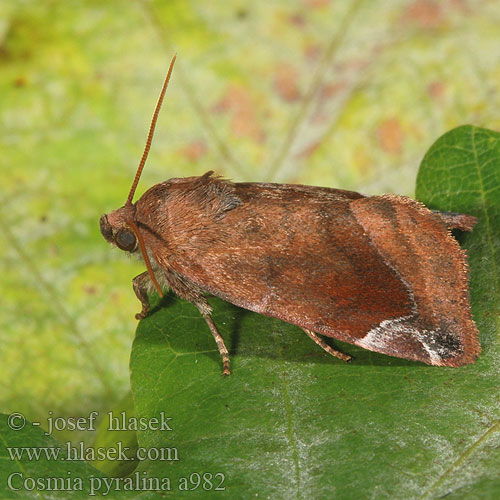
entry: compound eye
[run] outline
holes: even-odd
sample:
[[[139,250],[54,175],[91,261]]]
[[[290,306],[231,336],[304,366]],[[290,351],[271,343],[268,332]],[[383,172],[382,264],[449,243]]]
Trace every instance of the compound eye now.
[[[127,229],[120,229],[117,233],[115,237],[115,242],[118,247],[119,248],[125,251],[133,251],[136,246],[136,236],[131,230]]]

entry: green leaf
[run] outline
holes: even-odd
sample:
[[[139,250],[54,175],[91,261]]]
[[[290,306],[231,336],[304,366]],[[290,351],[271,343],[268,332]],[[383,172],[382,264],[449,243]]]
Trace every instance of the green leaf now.
[[[89,461],[92,465],[107,475],[113,477],[123,477],[132,473],[137,466],[137,461],[134,460],[138,446],[137,442],[136,431],[127,429],[114,430],[110,428],[110,420],[123,419],[127,420],[134,418],[134,405],[131,393],[129,392],[112,411],[108,412],[99,425],[93,445],[94,450],[103,449],[116,448],[120,445],[127,449],[125,453],[126,459],[115,458],[97,459]]]
[[[443,464],[444,470],[429,486],[429,493],[445,493],[460,488],[451,498],[492,498],[500,495],[500,483],[497,478],[500,467],[500,413],[498,408],[499,388],[498,380],[500,320],[500,133],[482,128],[471,126],[461,126],[442,136],[430,149],[423,160],[417,180],[416,196],[431,208],[473,214],[480,220],[472,233],[462,235],[461,240],[469,255],[470,283],[473,316],[479,328],[483,353],[470,376],[474,381],[474,388],[467,393],[463,392],[456,402],[457,407],[463,404],[466,411],[475,411],[482,417],[469,431],[470,435],[462,442],[454,440],[458,445],[453,455]],[[455,425],[459,427],[464,423],[457,420]],[[454,388],[460,389],[460,385],[454,382]]]
[[[138,328],[131,359],[131,381],[137,416],[151,418],[163,414],[171,419],[172,431],[143,431],[138,433],[139,446],[176,449],[180,460],[152,460],[141,463],[139,470],[170,477],[174,486],[182,484],[185,477],[193,489],[199,480],[196,474],[211,473],[212,482],[202,481],[195,490],[202,498],[202,486],[212,490],[219,483],[213,475],[223,473],[225,492],[217,492],[220,498],[407,498],[435,498],[453,491],[484,492],[499,491],[494,479],[500,466],[498,390],[498,278],[500,235],[500,168],[499,141],[497,133],[468,127],[448,133],[433,146],[423,161],[418,190],[419,197],[435,208],[473,213],[481,218],[477,228],[464,239],[470,254],[473,312],[480,329],[483,353],[475,364],[458,368],[433,367],[389,357],[343,344],[340,349],[353,354],[356,360],[348,365],[324,353],[295,326],[237,308],[213,298],[214,318],[230,350],[233,374],[222,378],[220,357],[205,322],[193,306],[169,295]]]
[[[135,496],[126,491],[119,491],[123,486],[111,487],[107,494],[102,494],[107,491],[107,485],[114,485],[111,479],[107,478],[95,468],[83,461],[75,460],[76,455],[74,451],[68,454],[69,443],[60,443],[50,436],[46,435],[42,429],[27,421],[21,430],[13,430],[9,424],[9,416],[0,413],[0,496],[2,500],[19,499],[70,499],[89,498],[90,493],[94,494],[96,498],[130,498]],[[34,454],[28,459],[28,453],[41,453],[37,458]],[[19,424],[20,420],[16,417],[13,424]],[[30,446],[30,450],[22,450]]]

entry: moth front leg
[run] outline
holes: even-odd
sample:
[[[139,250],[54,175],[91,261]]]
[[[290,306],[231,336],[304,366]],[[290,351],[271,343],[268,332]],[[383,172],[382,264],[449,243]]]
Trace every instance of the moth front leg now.
[[[149,311],[150,307],[147,291],[148,289],[147,283],[149,282],[150,278],[147,271],[136,276],[132,281],[135,294],[142,304],[142,308],[141,312],[136,314],[135,318],[139,320],[146,317]]]

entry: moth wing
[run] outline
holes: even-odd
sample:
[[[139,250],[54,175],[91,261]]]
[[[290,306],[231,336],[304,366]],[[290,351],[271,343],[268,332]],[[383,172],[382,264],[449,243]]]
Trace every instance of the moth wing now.
[[[443,220],[420,203],[405,197],[387,195],[354,201],[351,205],[355,217],[385,262],[396,270],[402,282],[406,283],[414,303],[411,314],[399,318],[386,320],[355,343],[372,350],[401,357],[418,360],[434,365],[456,366],[473,362],[480,352],[477,329],[471,315],[468,290],[468,268],[465,253],[450,233]]]
[[[479,352],[477,330],[471,317],[467,289],[467,266],[464,253],[449,233],[441,218],[417,202],[403,197],[387,196],[366,198],[355,193],[290,185],[216,183],[207,178],[212,183],[197,190],[175,190],[183,200],[191,203],[190,207],[175,201],[166,212],[172,222],[168,227],[170,245],[158,245],[153,255],[161,266],[172,269],[202,289],[238,306],[289,322],[310,330],[383,353],[433,364],[453,366],[471,362]]]

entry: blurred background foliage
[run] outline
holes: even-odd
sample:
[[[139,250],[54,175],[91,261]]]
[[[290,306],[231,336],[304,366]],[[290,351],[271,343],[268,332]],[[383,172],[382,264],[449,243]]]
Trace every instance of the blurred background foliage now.
[[[150,117],[171,56],[177,52],[178,57],[148,163],[137,192],[173,176],[198,175],[211,170],[238,181],[295,182],[339,187],[374,194],[389,192],[413,195],[416,172],[423,155],[438,136],[456,126],[467,123],[500,129],[500,3],[494,0],[377,0],[371,1],[295,0],[206,2],[201,0],[60,0],[3,0],[0,4],[0,288],[1,300],[0,325],[0,411],[23,411],[29,419],[44,422],[49,410],[58,415],[87,415],[91,410],[106,411],[129,392],[128,362],[139,308],[130,281],[144,267],[111,250],[98,232],[99,215],[123,205],[142,151]]]

